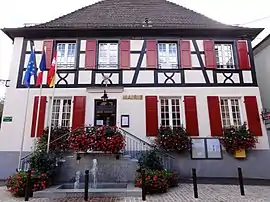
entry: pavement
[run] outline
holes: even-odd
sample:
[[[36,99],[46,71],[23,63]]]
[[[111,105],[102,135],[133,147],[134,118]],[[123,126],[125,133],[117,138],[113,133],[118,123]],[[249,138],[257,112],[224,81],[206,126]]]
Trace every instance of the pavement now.
[[[192,184],[180,184],[178,187],[170,189],[168,193],[156,195],[147,196],[146,201],[153,202],[198,202],[196,201],[205,202],[270,202],[270,186],[257,186],[245,185],[245,196],[241,196],[239,186],[235,185],[222,185],[202,184],[198,184],[199,198],[195,199],[193,195],[193,188]],[[142,201],[140,197],[130,197],[128,198],[89,198],[88,202],[89,201],[94,202],[140,202]],[[11,196],[9,192],[7,192],[5,187],[0,187],[0,202],[13,202],[24,201],[24,198],[15,198]],[[64,199],[53,200],[52,202],[83,202],[83,198],[66,198]],[[28,201],[39,202],[51,202],[49,199],[44,199],[32,198]]]

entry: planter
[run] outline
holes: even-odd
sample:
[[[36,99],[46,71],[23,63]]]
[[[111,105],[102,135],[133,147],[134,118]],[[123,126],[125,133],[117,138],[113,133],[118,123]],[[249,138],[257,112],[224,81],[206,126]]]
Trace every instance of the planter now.
[[[234,154],[235,159],[236,158],[240,158],[241,159],[246,158],[246,150],[244,149],[238,149],[240,150],[236,150]]]

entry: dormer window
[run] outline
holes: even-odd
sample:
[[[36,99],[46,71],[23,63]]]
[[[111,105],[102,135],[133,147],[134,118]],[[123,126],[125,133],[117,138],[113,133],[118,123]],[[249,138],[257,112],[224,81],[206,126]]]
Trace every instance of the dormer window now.
[[[110,42],[106,43],[107,42],[101,42],[100,44],[99,42],[98,60],[98,68],[101,69],[118,69],[118,43],[114,42]]]
[[[166,69],[174,69],[178,68],[177,45],[177,43],[158,43],[158,56],[159,68]]]
[[[215,46],[215,50],[216,58],[217,68],[224,69],[233,69],[235,68],[235,64],[233,54],[233,44],[231,43],[216,43]]]
[[[75,63],[76,47],[76,43],[74,42],[67,43],[63,43],[59,42],[61,43],[57,43],[57,69],[66,69],[75,68]]]

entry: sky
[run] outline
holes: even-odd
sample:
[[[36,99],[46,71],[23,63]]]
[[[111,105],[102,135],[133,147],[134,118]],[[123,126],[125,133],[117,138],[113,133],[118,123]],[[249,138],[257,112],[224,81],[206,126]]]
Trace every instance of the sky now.
[[[190,9],[205,15],[213,19],[226,24],[239,25],[247,27],[251,27],[266,28],[254,41],[253,44],[256,44],[270,33],[270,14],[268,5],[266,0],[246,1],[248,0],[173,0],[169,0],[175,3],[186,7]],[[18,27],[22,26],[26,23],[41,23],[46,22],[80,8],[91,4],[97,2],[97,0],[82,0],[70,1],[66,3],[67,1],[48,0],[44,1],[30,0],[6,0],[1,4],[0,11],[0,29],[6,27]],[[8,79],[11,58],[13,47],[12,42],[4,33],[0,31],[0,79]],[[0,96],[4,95],[4,88],[0,86]]]

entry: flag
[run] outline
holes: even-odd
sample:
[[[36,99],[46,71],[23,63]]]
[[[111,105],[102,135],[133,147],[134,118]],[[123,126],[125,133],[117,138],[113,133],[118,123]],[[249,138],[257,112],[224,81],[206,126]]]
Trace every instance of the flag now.
[[[46,69],[46,56],[45,51],[43,51],[42,56],[39,67],[39,71],[40,70],[37,77],[36,86],[38,86],[42,84],[43,76],[43,71],[47,70]]]
[[[32,50],[30,56],[29,60],[25,74],[23,82],[25,87],[30,88],[30,84],[31,76],[34,76],[36,79],[37,74],[36,67],[35,54],[34,50]]]
[[[48,72],[47,82],[49,86],[49,87],[53,87],[54,86],[55,76],[56,60],[56,53],[55,51],[53,58],[51,66]]]

